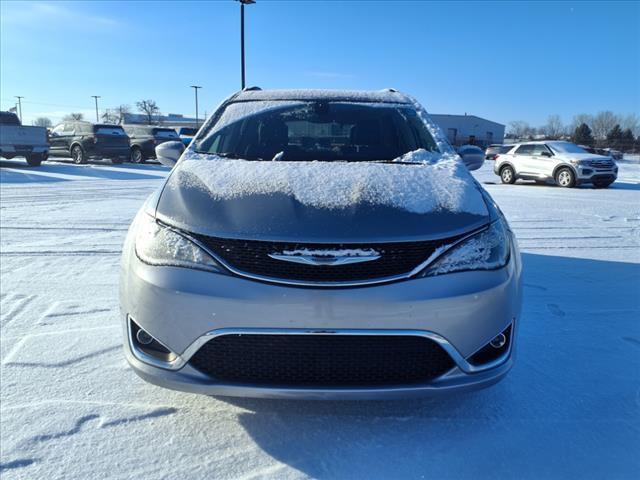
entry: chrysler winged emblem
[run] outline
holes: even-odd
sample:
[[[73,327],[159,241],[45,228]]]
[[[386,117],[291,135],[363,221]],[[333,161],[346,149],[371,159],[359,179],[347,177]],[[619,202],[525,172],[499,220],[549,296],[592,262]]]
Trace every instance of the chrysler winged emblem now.
[[[334,250],[314,249],[300,249],[296,250],[287,250],[268,254],[268,256],[274,259],[284,261],[302,264],[318,266],[336,266],[373,261],[380,258],[380,253],[372,249],[338,249]]]

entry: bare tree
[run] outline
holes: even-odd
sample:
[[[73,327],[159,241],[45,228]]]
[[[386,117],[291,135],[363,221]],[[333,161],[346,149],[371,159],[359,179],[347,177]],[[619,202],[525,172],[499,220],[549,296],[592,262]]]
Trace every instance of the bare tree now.
[[[629,129],[632,133],[636,137],[640,136],[640,121],[637,114],[633,113],[620,118],[620,124],[622,129],[625,130]]]
[[[129,114],[131,110],[128,104],[122,104],[113,110],[116,110],[118,115],[118,123],[123,124],[121,123],[125,123],[125,115]]]
[[[73,112],[63,117],[63,120],[68,121],[82,121],[84,118],[83,113]]]
[[[529,124],[524,121],[519,120],[517,121],[513,121],[509,123],[509,133],[517,139],[521,139],[527,137],[531,134],[532,130]]]
[[[118,124],[119,122],[119,118],[116,111],[115,113],[113,109],[105,109],[105,110],[101,116],[101,118],[104,123],[111,124]]]
[[[147,118],[147,123],[150,125],[154,123],[154,117],[156,117],[156,122],[160,112],[158,106],[154,100],[143,100],[135,103],[140,112],[144,114]]]
[[[105,123],[117,124],[121,124],[125,123],[125,115],[130,113],[130,106],[122,104],[118,107],[114,108],[109,108],[102,114],[102,118]]]
[[[557,139],[561,137],[565,131],[565,128],[559,115],[553,114],[548,117],[547,122],[542,129],[545,136],[549,139]]]
[[[572,120],[570,128],[571,132],[574,132],[576,128],[583,124],[590,125],[592,124],[593,118],[590,114],[581,113],[574,116]]]
[[[41,127],[49,128],[53,125],[52,120],[47,117],[38,117],[33,123],[33,125]]]
[[[596,140],[601,140],[606,139],[607,134],[612,130],[615,125],[619,123],[619,119],[613,112],[609,111],[600,111],[593,119],[591,125],[590,124],[594,136]]]

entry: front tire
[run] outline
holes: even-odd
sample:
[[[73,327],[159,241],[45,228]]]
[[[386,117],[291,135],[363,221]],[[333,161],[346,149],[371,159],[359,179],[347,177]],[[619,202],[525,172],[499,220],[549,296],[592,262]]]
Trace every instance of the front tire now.
[[[515,172],[514,171],[512,167],[507,165],[507,166],[502,167],[500,171],[500,175],[502,183],[507,184],[514,184],[516,180]]]
[[[72,159],[75,164],[83,164],[87,163],[87,160],[84,151],[80,145],[74,145],[71,150],[71,155]]]
[[[32,167],[35,167],[40,166],[43,160],[44,159],[42,154],[31,154],[25,156],[27,164]]]
[[[558,170],[555,177],[556,184],[564,188],[573,188],[576,182],[574,173],[569,167],[565,167]]]
[[[137,147],[133,147],[131,150],[131,154],[130,158],[131,162],[137,164],[141,164],[145,162],[141,149]]]

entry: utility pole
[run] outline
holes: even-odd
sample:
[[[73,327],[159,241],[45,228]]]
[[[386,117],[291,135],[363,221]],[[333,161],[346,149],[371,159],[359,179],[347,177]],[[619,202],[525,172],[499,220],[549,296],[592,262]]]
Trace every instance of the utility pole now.
[[[193,85],[192,84],[191,88],[194,88],[195,93],[195,97],[196,117],[196,129],[197,129],[199,124],[198,123],[198,89],[199,89],[203,88],[201,86]]]
[[[95,99],[95,103],[96,119],[96,123],[100,122],[99,121],[98,108],[98,98],[100,98],[102,97],[95,95],[90,96]]]
[[[241,33],[241,89],[245,89],[245,59],[244,20],[244,9],[245,5],[255,4],[255,0],[237,0],[240,4],[241,8],[241,12],[240,17],[241,23],[240,27]]]
[[[22,119],[22,114],[21,99],[26,98],[23,96],[16,96],[14,97],[18,99],[18,105],[19,115],[21,123],[22,123],[23,117]]]

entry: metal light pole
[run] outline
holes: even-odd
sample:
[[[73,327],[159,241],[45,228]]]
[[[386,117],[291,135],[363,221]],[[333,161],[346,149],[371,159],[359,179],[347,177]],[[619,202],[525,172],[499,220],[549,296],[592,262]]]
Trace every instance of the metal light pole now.
[[[255,0],[236,0],[240,3],[241,9],[241,45],[241,89],[245,89],[245,65],[244,28],[244,6],[256,3]]]
[[[203,88],[201,86],[193,85],[192,84],[191,88],[194,88],[195,93],[195,97],[196,117],[196,128],[198,128],[198,89],[199,89]]]
[[[98,98],[102,98],[100,96],[92,95],[91,97],[95,99],[96,120],[96,124],[97,123],[99,122],[98,107]]]
[[[22,123],[22,114],[21,99],[26,98],[23,96],[16,96],[14,97],[18,99],[18,105],[19,115],[21,123]]]

